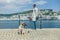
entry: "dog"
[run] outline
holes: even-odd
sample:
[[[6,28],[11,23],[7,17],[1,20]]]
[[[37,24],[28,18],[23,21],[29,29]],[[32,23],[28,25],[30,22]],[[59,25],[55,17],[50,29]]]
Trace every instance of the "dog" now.
[[[26,23],[22,23],[19,27],[18,30],[18,34],[24,34],[25,32],[24,27],[25,29]]]

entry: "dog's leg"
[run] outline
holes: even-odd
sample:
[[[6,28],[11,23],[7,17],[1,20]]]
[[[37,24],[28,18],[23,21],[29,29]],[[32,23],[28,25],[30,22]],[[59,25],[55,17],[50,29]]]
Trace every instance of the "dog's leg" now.
[[[20,34],[20,31],[18,29],[18,34]]]
[[[23,28],[22,34],[24,35],[25,32]]]
[[[20,30],[21,34],[22,36],[22,30]]]

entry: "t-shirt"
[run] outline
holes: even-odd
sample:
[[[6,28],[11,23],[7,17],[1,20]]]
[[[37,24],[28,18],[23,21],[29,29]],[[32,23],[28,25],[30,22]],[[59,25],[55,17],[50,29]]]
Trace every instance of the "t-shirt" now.
[[[36,6],[33,10],[33,12],[32,21],[36,21],[36,17],[38,16],[38,8]]]

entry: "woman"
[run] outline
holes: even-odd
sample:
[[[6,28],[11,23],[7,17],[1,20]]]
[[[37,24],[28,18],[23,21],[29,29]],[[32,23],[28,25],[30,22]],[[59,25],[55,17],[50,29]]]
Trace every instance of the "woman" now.
[[[36,28],[36,20],[38,20],[38,9],[36,5],[37,4],[33,4],[33,12],[31,17],[34,24],[35,30]]]

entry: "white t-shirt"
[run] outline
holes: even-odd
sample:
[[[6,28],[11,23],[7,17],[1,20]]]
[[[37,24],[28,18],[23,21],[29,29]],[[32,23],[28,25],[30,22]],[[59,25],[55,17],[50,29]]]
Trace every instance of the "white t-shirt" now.
[[[38,16],[38,8],[36,6],[33,10],[33,12],[32,21],[36,21],[36,17]]]

